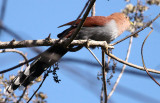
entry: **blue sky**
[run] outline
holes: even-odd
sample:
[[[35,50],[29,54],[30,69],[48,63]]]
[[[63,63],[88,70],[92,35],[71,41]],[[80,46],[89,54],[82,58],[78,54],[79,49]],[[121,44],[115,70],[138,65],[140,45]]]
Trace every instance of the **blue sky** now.
[[[81,11],[87,0],[82,1],[78,0],[56,0],[58,1],[50,0],[8,0],[5,16],[3,24],[15,32],[25,40],[32,40],[43,39],[47,37],[50,32],[52,38],[57,38],[56,35],[68,27],[58,28],[56,27],[73,20],[78,16]],[[97,66],[89,66],[85,64],[81,64],[69,61],[65,62],[61,61],[59,65],[60,69],[58,72],[58,77],[62,80],[58,85],[54,82],[51,75],[48,77],[40,90],[47,94],[48,98],[47,99],[48,103],[62,103],[66,102],[71,103],[100,103],[100,92],[102,83],[101,80],[97,80],[97,73],[101,72],[101,68]],[[127,70],[134,72],[131,74],[124,72],[124,73],[118,87],[109,101],[109,103],[148,103],[160,101],[159,94],[160,89],[149,77],[145,76],[145,77],[137,75],[136,72],[144,74],[146,72],[138,70],[134,68],[127,67]],[[160,54],[159,43],[160,43],[159,39],[160,37],[159,32],[160,18],[153,24],[154,29],[153,33],[149,37],[144,47],[144,56],[145,62],[147,67],[159,70],[160,66],[159,60]],[[122,0],[97,0],[96,5],[96,16],[106,16],[111,14],[115,12],[119,12],[125,7],[126,3]],[[140,51],[142,43],[146,35],[149,33],[150,29],[148,28],[139,33],[139,37],[133,39],[133,43],[130,57],[129,62],[142,66]],[[17,54],[11,53],[0,54],[0,68],[5,69],[14,66],[24,59]],[[77,58],[83,61],[86,60],[90,61],[92,63],[97,63],[90,53],[85,48],[75,53],[68,53],[62,58]],[[129,39],[115,46],[115,49],[113,50],[113,54],[122,59],[125,59],[126,54],[128,45]],[[156,6],[151,6],[149,10],[145,13],[146,17],[146,21],[153,19],[159,12],[160,8]],[[38,55],[29,48],[21,48],[20,50],[27,54],[28,59]],[[9,41],[14,38],[3,30],[0,37],[0,41]],[[116,71],[110,85],[107,86],[109,92],[111,89],[119,73],[120,72]],[[93,50],[97,57],[101,60],[101,51],[102,50],[98,49]],[[129,32],[125,32],[124,34],[116,39],[118,40],[130,34]],[[6,74],[16,74],[19,68]],[[36,84],[31,88],[35,90],[39,86]],[[38,47],[43,51],[49,47]],[[122,63],[118,63],[117,66],[122,67]],[[32,94],[32,89],[29,93]],[[2,3],[0,0],[0,6]]]

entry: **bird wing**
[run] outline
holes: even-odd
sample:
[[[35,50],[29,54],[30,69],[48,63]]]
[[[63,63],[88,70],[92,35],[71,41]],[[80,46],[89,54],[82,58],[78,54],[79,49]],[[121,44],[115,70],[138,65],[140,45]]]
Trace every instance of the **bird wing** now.
[[[87,17],[83,25],[83,27],[90,27],[97,26],[101,26],[105,25],[107,21],[106,22],[106,17],[104,16],[94,16],[90,17]],[[71,21],[71,22],[64,24],[58,27],[58,28],[69,25],[71,25],[76,21]],[[81,19],[78,19],[78,20],[75,25],[78,25],[80,23]]]
[[[83,25],[83,27],[92,27],[99,26],[103,26],[108,22],[109,22],[111,18],[110,18],[103,16],[94,16],[90,17],[87,17]],[[67,38],[71,36],[72,32],[74,32],[77,25],[80,23],[81,19],[78,19],[73,28],[71,29],[72,28],[67,29],[61,33],[57,35],[59,38],[63,36],[64,36],[63,34],[67,31],[69,31],[67,35],[66,33],[65,37]],[[71,21],[71,22],[64,24],[58,27],[58,28],[69,25],[71,25],[76,21]]]

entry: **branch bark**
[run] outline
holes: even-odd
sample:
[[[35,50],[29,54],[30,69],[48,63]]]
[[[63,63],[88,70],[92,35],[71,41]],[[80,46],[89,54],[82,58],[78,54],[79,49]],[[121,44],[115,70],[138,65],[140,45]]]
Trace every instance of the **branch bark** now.
[[[126,67],[125,63],[122,68],[121,72],[118,77],[111,91],[108,96],[108,99],[110,99],[110,98],[114,92],[123,74]],[[133,37],[132,38],[131,36],[130,41],[127,54],[125,62],[126,61],[127,62],[128,61],[131,49],[131,48]]]
[[[51,39],[49,40],[43,39],[39,40],[29,40],[17,41],[11,42],[13,41],[5,42],[0,42],[0,49],[15,48],[31,47],[40,46],[52,46],[56,41],[57,43],[58,39]],[[73,40],[70,45],[73,46],[86,46],[86,45],[88,42],[88,40]],[[105,41],[98,41],[90,40],[89,42],[89,46],[98,46],[102,47],[107,44],[106,43]],[[109,48],[113,49],[115,47],[108,45],[108,49]],[[64,40],[62,40],[57,44],[62,44]]]
[[[102,50],[102,62],[103,68],[102,66],[102,71],[103,79],[102,77],[104,91],[104,97],[105,95],[104,99],[104,103],[107,103],[107,99],[108,101],[107,96],[107,88],[106,79],[106,75],[105,66],[106,68],[105,63],[105,53],[103,49]]]
[[[24,53],[20,51],[15,49],[3,49],[5,50],[0,50],[0,53],[13,52],[20,54],[24,59],[26,63],[28,60],[27,57],[23,54]],[[30,65],[27,63],[26,66]]]

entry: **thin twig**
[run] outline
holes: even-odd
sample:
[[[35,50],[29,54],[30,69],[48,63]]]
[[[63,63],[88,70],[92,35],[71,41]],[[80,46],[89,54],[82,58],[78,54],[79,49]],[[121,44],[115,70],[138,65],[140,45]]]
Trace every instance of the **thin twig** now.
[[[94,2],[93,8],[92,6],[91,16],[95,16],[95,12],[96,14],[95,9],[96,4]]]
[[[19,40],[23,40],[23,38],[14,32],[10,29],[3,25],[0,25],[0,29],[2,29],[6,32],[12,36],[16,39]],[[42,51],[40,49],[34,48],[29,48],[32,50],[37,53],[41,53]],[[4,49],[6,49],[5,47]],[[1,42],[0,41],[0,43],[1,43]],[[11,44],[12,44],[12,43],[11,42]]]
[[[22,65],[20,71],[23,71],[24,67],[25,69],[24,65]],[[24,60],[20,62],[20,63],[24,62]],[[27,56],[27,53],[24,55]],[[28,65],[29,67],[29,63],[27,63]],[[27,66],[26,65],[26,67],[27,67]]]
[[[0,53],[13,52],[20,54],[24,59],[27,63],[28,60],[27,57],[23,54],[24,53],[20,51],[15,49],[3,49],[5,50],[0,50]],[[30,64],[26,63],[27,66]]]
[[[121,63],[128,65],[128,66],[136,68],[136,69],[145,71],[144,67],[139,66],[125,61],[117,57],[110,53],[105,52],[107,55]],[[160,71],[152,69],[146,69],[150,72],[160,74]]]
[[[1,30],[2,29],[9,34],[12,34],[10,35],[17,39],[19,40],[23,40],[22,37],[21,37],[10,29],[3,25],[4,26],[0,26]]]
[[[92,54],[99,64],[103,67],[102,63],[100,61],[92,51],[90,48],[87,48],[91,54]]]
[[[146,41],[150,34],[152,33],[153,29],[154,28],[150,28],[152,29],[149,33],[145,39],[142,44],[141,50],[141,54],[143,66],[145,70],[148,75],[156,84],[160,86],[160,85],[155,79],[148,71],[145,65],[143,55],[143,48]]]
[[[97,60],[96,62],[91,62],[88,60],[73,58],[64,58],[59,61],[67,64],[70,62],[75,63],[85,64],[93,67],[100,67],[98,63],[97,64]],[[127,73],[139,76],[143,77],[147,77],[149,75],[145,75],[145,72],[140,72],[137,70],[130,70],[128,69],[133,69],[128,66],[127,71],[126,69],[126,73]],[[160,78],[160,75],[154,74],[153,74],[155,78],[158,78],[156,79]],[[120,71],[122,67],[117,66],[116,68],[118,72]],[[98,73],[98,76],[100,76],[102,75]],[[110,68],[112,67],[111,65]]]
[[[91,0],[88,0],[81,12],[74,23],[72,25],[74,26],[78,20],[82,15],[87,7],[90,1]]]
[[[100,103],[103,103],[103,90],[104,92],[103,86],[103,82],[102,85],[100,98]]]
[[[2,5],[0,17],[0,21],[2,21],[4,18],[5,12],[6,10],[7,0],[3,0]]]
[[[108,72],[110,68],[109,68],[109,65],[111,60],[111,57],[107,56],[106,71]],[[108,52],[111,52],[109,49]],[[112,72],[113,72],[113,69],[112,69]],[[113,67],[112,68],[113,68]],[[108,82],[108,81],[107,82]]]
[[[122,39],[112,44],[109,45],[113,45],[112,46],[117,44],[125,40],[130,37],[135,35],[136,34],[137,34],[143,30],[147,27],[149,27],[154,21],[160,17],[160,12],[154,19],[149,22],[144,26],[142,28],[135,32],[130,35],[129,35]]]
[[[23,62],[15,66],[8,69],[7,69],[0,71],[0,75],[1,74],[8,72],[17,68],[21,66],[34,60],[35,58],[36,60],[39,56],[40,55],[37,56],[32,58],[25,62]]]
[[[1,9],[0,20],[0,27],[2,26],[3,25],[3,21],[5,14],[7,2],[7,0],[3,0]],[[0,36],[2,31],[1,28],[0,29]]]
[[[61,39],[62,40],[63,39],[66,34],[68,34],[69,31],[75,27],[75,25],[84,12],[88,5],[90,1],[91,0],[88,0],[85,5],[78,17],[76,19],[67,31],[65,31],[64,35],[63,33],[64,36],[61,36],[57,42],[55,44],[59,43]],[[58,28],[61,27],[60,25]]]
[[[105,65],[105,53],[102,48],[102,62],[103,68],[102,66],[102,71],[103,79],[102,77],[103,82],[104,94],[104,98],[105,96],[104,100],[105,98],[104,103],[107,103],[107,99],[108,101],[107,96],[107,91],[106,78]]]
[[[22,94],[19,98],[19,100],[15,103],[19,103],[25,94],[26,91],[28,87],[25,87],[25,88]]]
[[[31,102],[30,101],[37,92],[41,87],[45,80],[48,75],[49,72],[47,72],[44,76],[44,77],[41,83],[37,89],[30,98],[27,102],[27,103]]]
[[[121,72],[118,77],[111,91],[108,96],[108,99],[110,99],[110,98],[114,92],[123,74],[126,67],[125,63],[122,68]],[[128,61],[131,49],[133,37],[131,37],[130,40],[128,49],[125,61],[127,62]]]

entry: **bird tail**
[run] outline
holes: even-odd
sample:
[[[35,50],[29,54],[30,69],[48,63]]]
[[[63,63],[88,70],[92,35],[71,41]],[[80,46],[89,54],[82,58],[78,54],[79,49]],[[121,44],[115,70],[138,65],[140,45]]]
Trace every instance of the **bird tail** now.
[[[48,68],[56,62],[64,55],[69,51],[61,45],[55,45],[53,46],[52,46],[46,50],[46,51],[42,53],[38,59],[37,59],[27,67],[24,71],[19,73],[12,81],[9,86],[6,87],[5,91],[6,93],[10,93],[17,89],[19,86],[23,86],[25,87],[31,83],[31,81],[32,81],[38,77]]]

